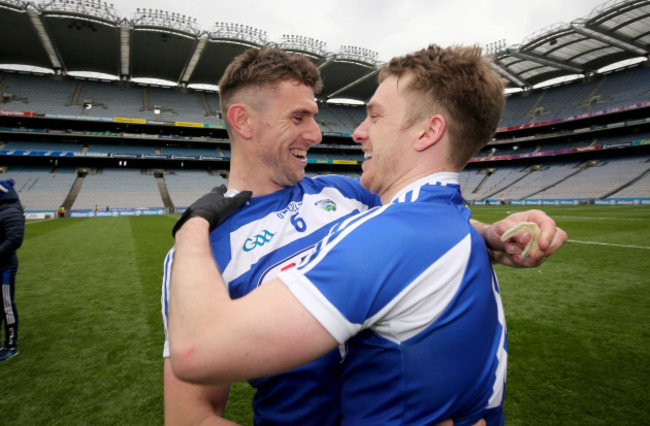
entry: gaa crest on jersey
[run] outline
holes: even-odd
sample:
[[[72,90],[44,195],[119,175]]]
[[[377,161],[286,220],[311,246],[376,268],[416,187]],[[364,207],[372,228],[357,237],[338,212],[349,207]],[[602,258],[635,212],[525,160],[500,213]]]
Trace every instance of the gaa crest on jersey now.
[[[262,232],[248,239],[244,242],[243,249],[245,252],[249,252],[253,250],[258,247],[260,247],[271,241],[275,234],[265,229]]]
[[[322,199],[324,200],[320,200],[315,203],[314,204],[319,207],[320,207],[326,211],[336,211],[337,207],[336,203],[333,201],[329,199]]]

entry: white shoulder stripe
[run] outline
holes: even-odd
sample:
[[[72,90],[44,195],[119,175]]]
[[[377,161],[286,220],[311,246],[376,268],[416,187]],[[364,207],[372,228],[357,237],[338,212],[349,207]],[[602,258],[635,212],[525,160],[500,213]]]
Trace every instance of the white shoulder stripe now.
[[[391,206],[390,205],[386,205],[374,208],[365,213],[353,217],[346,220],[339,228],[340,230],[333,239],[331,234],[326,237],[327,244],[324,245],[314,258],[310,260],[308,264],[300,269],[302,273],[306,274],[322,260],[337,244],[357,228],[369,220],[379,215],[388,208]]]
[[[387,339],[397,343],[402,342],[416,335],[436,321],[456,295],[463,280],[471,251],[471,235],[469,234],[424,271],[387,305],[373,316],[365,320],[363,328],[370,328]]]

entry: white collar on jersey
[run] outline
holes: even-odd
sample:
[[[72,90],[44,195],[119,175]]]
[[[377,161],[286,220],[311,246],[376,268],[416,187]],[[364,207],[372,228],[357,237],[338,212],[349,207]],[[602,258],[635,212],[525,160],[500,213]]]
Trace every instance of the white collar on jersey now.
[[[406,201],[406,194],[412,191],[411,201],[417,200],[419,193],[421,187],[428,184],[445,186],[451,184],[459,184],[459,172],[439,172],[427,176],[411,183],[402,189],[391,199],[391,203],[397,201],[402,202]]]
[[[224,195],[224,197],[228,198],[233,197],[239,193],[240,191],[233,189],[229,189]]]

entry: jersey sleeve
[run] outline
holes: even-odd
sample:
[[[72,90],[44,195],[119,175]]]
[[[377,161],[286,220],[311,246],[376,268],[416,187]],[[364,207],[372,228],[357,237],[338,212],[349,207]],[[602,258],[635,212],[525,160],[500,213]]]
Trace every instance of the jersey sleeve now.
[[[296,297],[340,344],[362,330],[370,328],[387,339],[400,342],[412,337],[434,321],[451,301],[460,286],[471,248],[471,241],[466,227],[455,228],[451,226],[447,232],[438,232],[434,239],[412,225],[423,219],[416,213],[406,211],[384,212],[385,208],[372,210],[328,237],[306,263],[281,273],[279,277]],[[435,227],[442,231],[449,225],[441,221]]]

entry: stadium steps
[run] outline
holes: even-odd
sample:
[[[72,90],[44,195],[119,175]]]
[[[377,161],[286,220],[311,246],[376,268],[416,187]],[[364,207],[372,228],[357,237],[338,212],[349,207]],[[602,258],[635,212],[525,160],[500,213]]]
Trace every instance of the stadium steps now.
[[[650,174],[650,169],[648,169],[635,178],[625,183],[619,187],[612,191],[603,195],[600,199],[608,198],[612,196],[618,192],[630,186],[643,178],[647,175]]]
[[[498,189],[487,195],[487,198],[490,198],[499,193],[505,191],[512,186],[516,184],[528,176],[536,170],[528,170],[528,172],[520,177],[514,180],[508,182],[505,186]]]
[[[0,92],[5,87],[10,77],[8,74],[5,74],[0,81]]]
[[[208,116],[208,117],[216,115],[211,109],[207,100],[204,93],[201,92],[199,95],[200,95],[200,99],[203,106],[206,112],[206,116]]]
[[[356,123],[354,119],[351,115],[346,109],[347,108],[340,107],[341,110],[349,121],[353,128],[354,128],[358,127],[359,123]]]
[[[142,90],[142,95],[143,107],[142,111],[150,111],[149,105],[148,92],[146,87],[143,87]]]
[[[172,201],[165,182],[164,177],[164,173],[161,169],[160,171],[154,171],[154,176],[156,180],[164,206],[168,212],[173,212],[175,207]]]
[[[541,111],[544,110],[542,106],[542,110],[538,110],[540,104],[544,98],[548,91],[549,90],[544,90],[538,97],[534,104],[529,109],[524,116],[530,119],[529,123],[534,123],[538,116],[541,115]]]
[[[69,105],[67,106],[76,106],[80,105],[79,100],[80,94],[83,87],[83,83],[82,81],[78,81],[75,88],[72,98]]]
[[[489,179],[491,175],[497,169],[491,168],[486,170],[485,176],[479,183],[472,191],[472,193],[477,193],[481,188],[485,182]]]
[[[81,173],[77,173],[77,176],[72,186],[70,191],[64,200],[63,205],[66,212],[69,212],[77,197],[83,185],[85,178],[85,174]]]
[[[531,197],[537,194],[547,190],[555,186],[580,173],[589,167],[590,167],[588,163],[580,167],[576,172],[572,173],[557,181],[549,185],[538,190],[523,197],[519,200],[523,200]]]
[[[582,102],[577,106],[584,108],[583,112],[589,112],[592,108],[597,102],[591,100],[597,99],[596,95],[598,91],[605,82],[607,80],[607,76],[603,76],[594,88]]]

